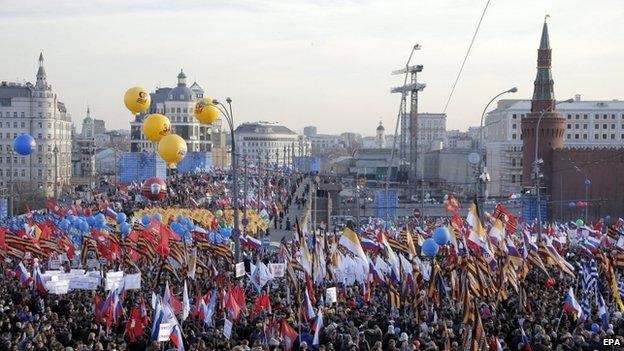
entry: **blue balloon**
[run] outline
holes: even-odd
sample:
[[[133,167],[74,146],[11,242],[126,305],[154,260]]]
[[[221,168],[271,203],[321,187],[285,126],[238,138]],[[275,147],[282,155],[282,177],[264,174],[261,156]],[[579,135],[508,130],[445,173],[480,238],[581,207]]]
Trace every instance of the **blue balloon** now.
[[[431,237],[423,242],[422,248],[422,252],[428,257],[430,258],[434,257],[437,253],[439,249],[439,247],[437,243]]]
[[[395,327],[394,329],[394,333],[395,335],[399,335],[401,333],[401,329],[399,327]]]
[[[89,230],[89,226],[87,222],[82,220],[81,219],[77,227],[83,232],[87,232]]]
[[[77,219],[77,217],[73,215],[69,215],[65,218],[70,222],[68,223],[74,224],[74,223]]]
[[[63,230],[67,230],[69,228],[70,224],[70,222],[66,219],[64,219],[59,222],[59,228]]]
[[[152,217],[156,220],[160,222],[162,222],[162,215],[159,214],[161,213],[157,213]]]
[[[151,222],[151,218],[148,214],[144,214],[141,218],[141,222],[143,226],[148,226]]]
[[[451,237],[447,227],[442,226],[444,227],[440,227],[436,228],[433,234],[433,238],[436,244],[440,245],[444,245],[450,242],[451,241]]]
[[[186,231],[186,230],[180,223],[174,222],[172,223],[171,224],[171,229],[176,233],[181,236],[183,236]]]
[[[94,226],[96,223],[95,217],[94,216],[90,216],[86,218],[87,223],[91,226]]]
[[[103,225],[106,221],[105,216],[101,213],[100,213],[95,216],[96,224],[101,225]]]
[[[30,155],[34,150],[36,146],[35,141],[33,137],[27,134],[22,134],[14,139],[13,146],[14,151],[18,154],[24,156]]]
[[[600,331],[600,327],[597,323],[593,323],[591,326],[591,330],[596,333],[598,333]]]
[[[227,238],[231,237],[232,233],[232,228],[221,228],[219,232],[220,235],[226,238]]]
[[[569,202],[568,207],[572,209],[576,207],[576,203],[572,201],[573,202]]]
[[[130,226],[125,222],[124,222],[120,224],[120,230],[123,236],[125,236],[129,234],[130,232]]]
[[[126,214],[122,212],[121,212],[119,213],[118,213],[116,218],[119,225],[120,224],[126,222],[127,218]]]

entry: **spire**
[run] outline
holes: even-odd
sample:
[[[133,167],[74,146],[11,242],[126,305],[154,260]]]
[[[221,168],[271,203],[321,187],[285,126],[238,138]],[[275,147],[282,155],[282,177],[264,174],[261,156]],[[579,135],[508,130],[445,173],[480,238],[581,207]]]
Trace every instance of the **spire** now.
[[[546,20],[549,16],[547,14],[542,29],[540,44],[538,51],[537,66],[537,71],[536,78],[534,82],[534,91],[531,108],[531,112],[539,113],[542,111],[553,111],[555,103],[552,74],[551,69],[551,50],[549,40],[548,28]]]
[[[544,21],[541,38],[540,45],[539,49],[550,49],[549,37],[548,32],[547,19],[551,16],[547,15],[545,15]]]
[[[86,114],[87,117],[90,117],[90,110],[89,105],[87,105],[87,109]]]
[[[45,80],[46,78],[46,73],[43,64],[44,64],[44,60],[42,52],[40,52],[40,55],[38,61],[39,61],[39,65],[37,73],[37,80]]]

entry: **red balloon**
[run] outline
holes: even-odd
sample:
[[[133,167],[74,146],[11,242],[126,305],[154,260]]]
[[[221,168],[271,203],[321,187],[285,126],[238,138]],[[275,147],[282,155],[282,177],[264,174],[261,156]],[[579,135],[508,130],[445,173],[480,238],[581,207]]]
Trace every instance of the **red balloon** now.
[[[165,181],[160,178],[156,177],[151,177],[153,178],[149,178],[143,183],[142,190],[143,195],[149,199],[149,200],[156,201],[162,200],[166,195],[167,191],[167,187]]]
[[[91,208],[87,208],[86,210],[85,208],[85,214],[86,216],[90,216],[94,213],[92,213],[92,209]]]
[[[547,280],[545,284],[547,288],[552,288],[555,284],[555,280],[556,279],[551,278],[547,279]]]

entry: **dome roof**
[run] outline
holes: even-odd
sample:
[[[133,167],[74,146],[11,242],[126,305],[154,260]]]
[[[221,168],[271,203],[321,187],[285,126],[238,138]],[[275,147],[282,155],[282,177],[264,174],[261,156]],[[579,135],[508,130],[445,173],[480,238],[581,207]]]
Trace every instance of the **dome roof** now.
[[[178,86],[174,88],[169,92],[167,100],[172,101],[191,101],[195,99],[195,93],[189,88],[185,85],[181,85],[183,86]]]
[[[184,72],[183,71],[182,69],[181,71],[178,75],[177,78],[187,78]]]
[[[378,127],[375,129],[378,131],[385,131],[385,129],[382,124],[382,122],[380,122]]]

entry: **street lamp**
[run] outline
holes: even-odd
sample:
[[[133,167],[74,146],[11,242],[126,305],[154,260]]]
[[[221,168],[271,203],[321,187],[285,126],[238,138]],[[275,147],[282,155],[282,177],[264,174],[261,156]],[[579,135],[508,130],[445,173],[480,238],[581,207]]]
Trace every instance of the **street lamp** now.
[[[483,145],[484,141],[483,140],[484,120],[485,114],[490,104],[499,97],[505,94],[510,93],[515,93],[519,90],[515,87],[513,87],[496,95],[487,103],[482,113],[480,124],[479,137],[480,139],[478,147],[479,149],[479,173],[476,180],[477,184],[477,201],[481,203],[481,219],[483,222],[483,202],[485,197],[486,183],[489,179],[489,175],[487,175],[487,171],[484,164],[484,153],[485,149]]]
[[[582,171],[578,166],[574,166],[575,170],[580,173],[583,174],[584,178],[585,199],[584,220],[586,222],[587,222],[588,214],[588,190],[591,184],[591,181],[585,172]]]
[[[543,164],[543,160],[538,158],[539,154],[538,152],[539,140],[539,129],[541,121],[543,117],[548,110],[544,108],[541,112],[536,125],[535,136],[535,146],[534,165],[535,187],[537,211],[538,237],[538,243],[541,243],[542,232],[541,209],[540,182],[540,177],[544,176],[540,172],[539,168]],[[556,106],[562,103],[571,103],[575,100],[571,98],[563,101],[556,102],[553,108],[555,111]]]
[[[239,194],[238,190],[237,171],[237,164],[235,140],[233,114],[231,105],[232,99],[228,97],[226,99],[227,107],[217,100],[215,98],[212,102],[217,109],[224,115],[231,133],[231,155],[233,191],[233,200],[234,222],[233,237],[235,241],[235,262],[239,262],[240,258],[240,240],[239,217],[238,198]]]

